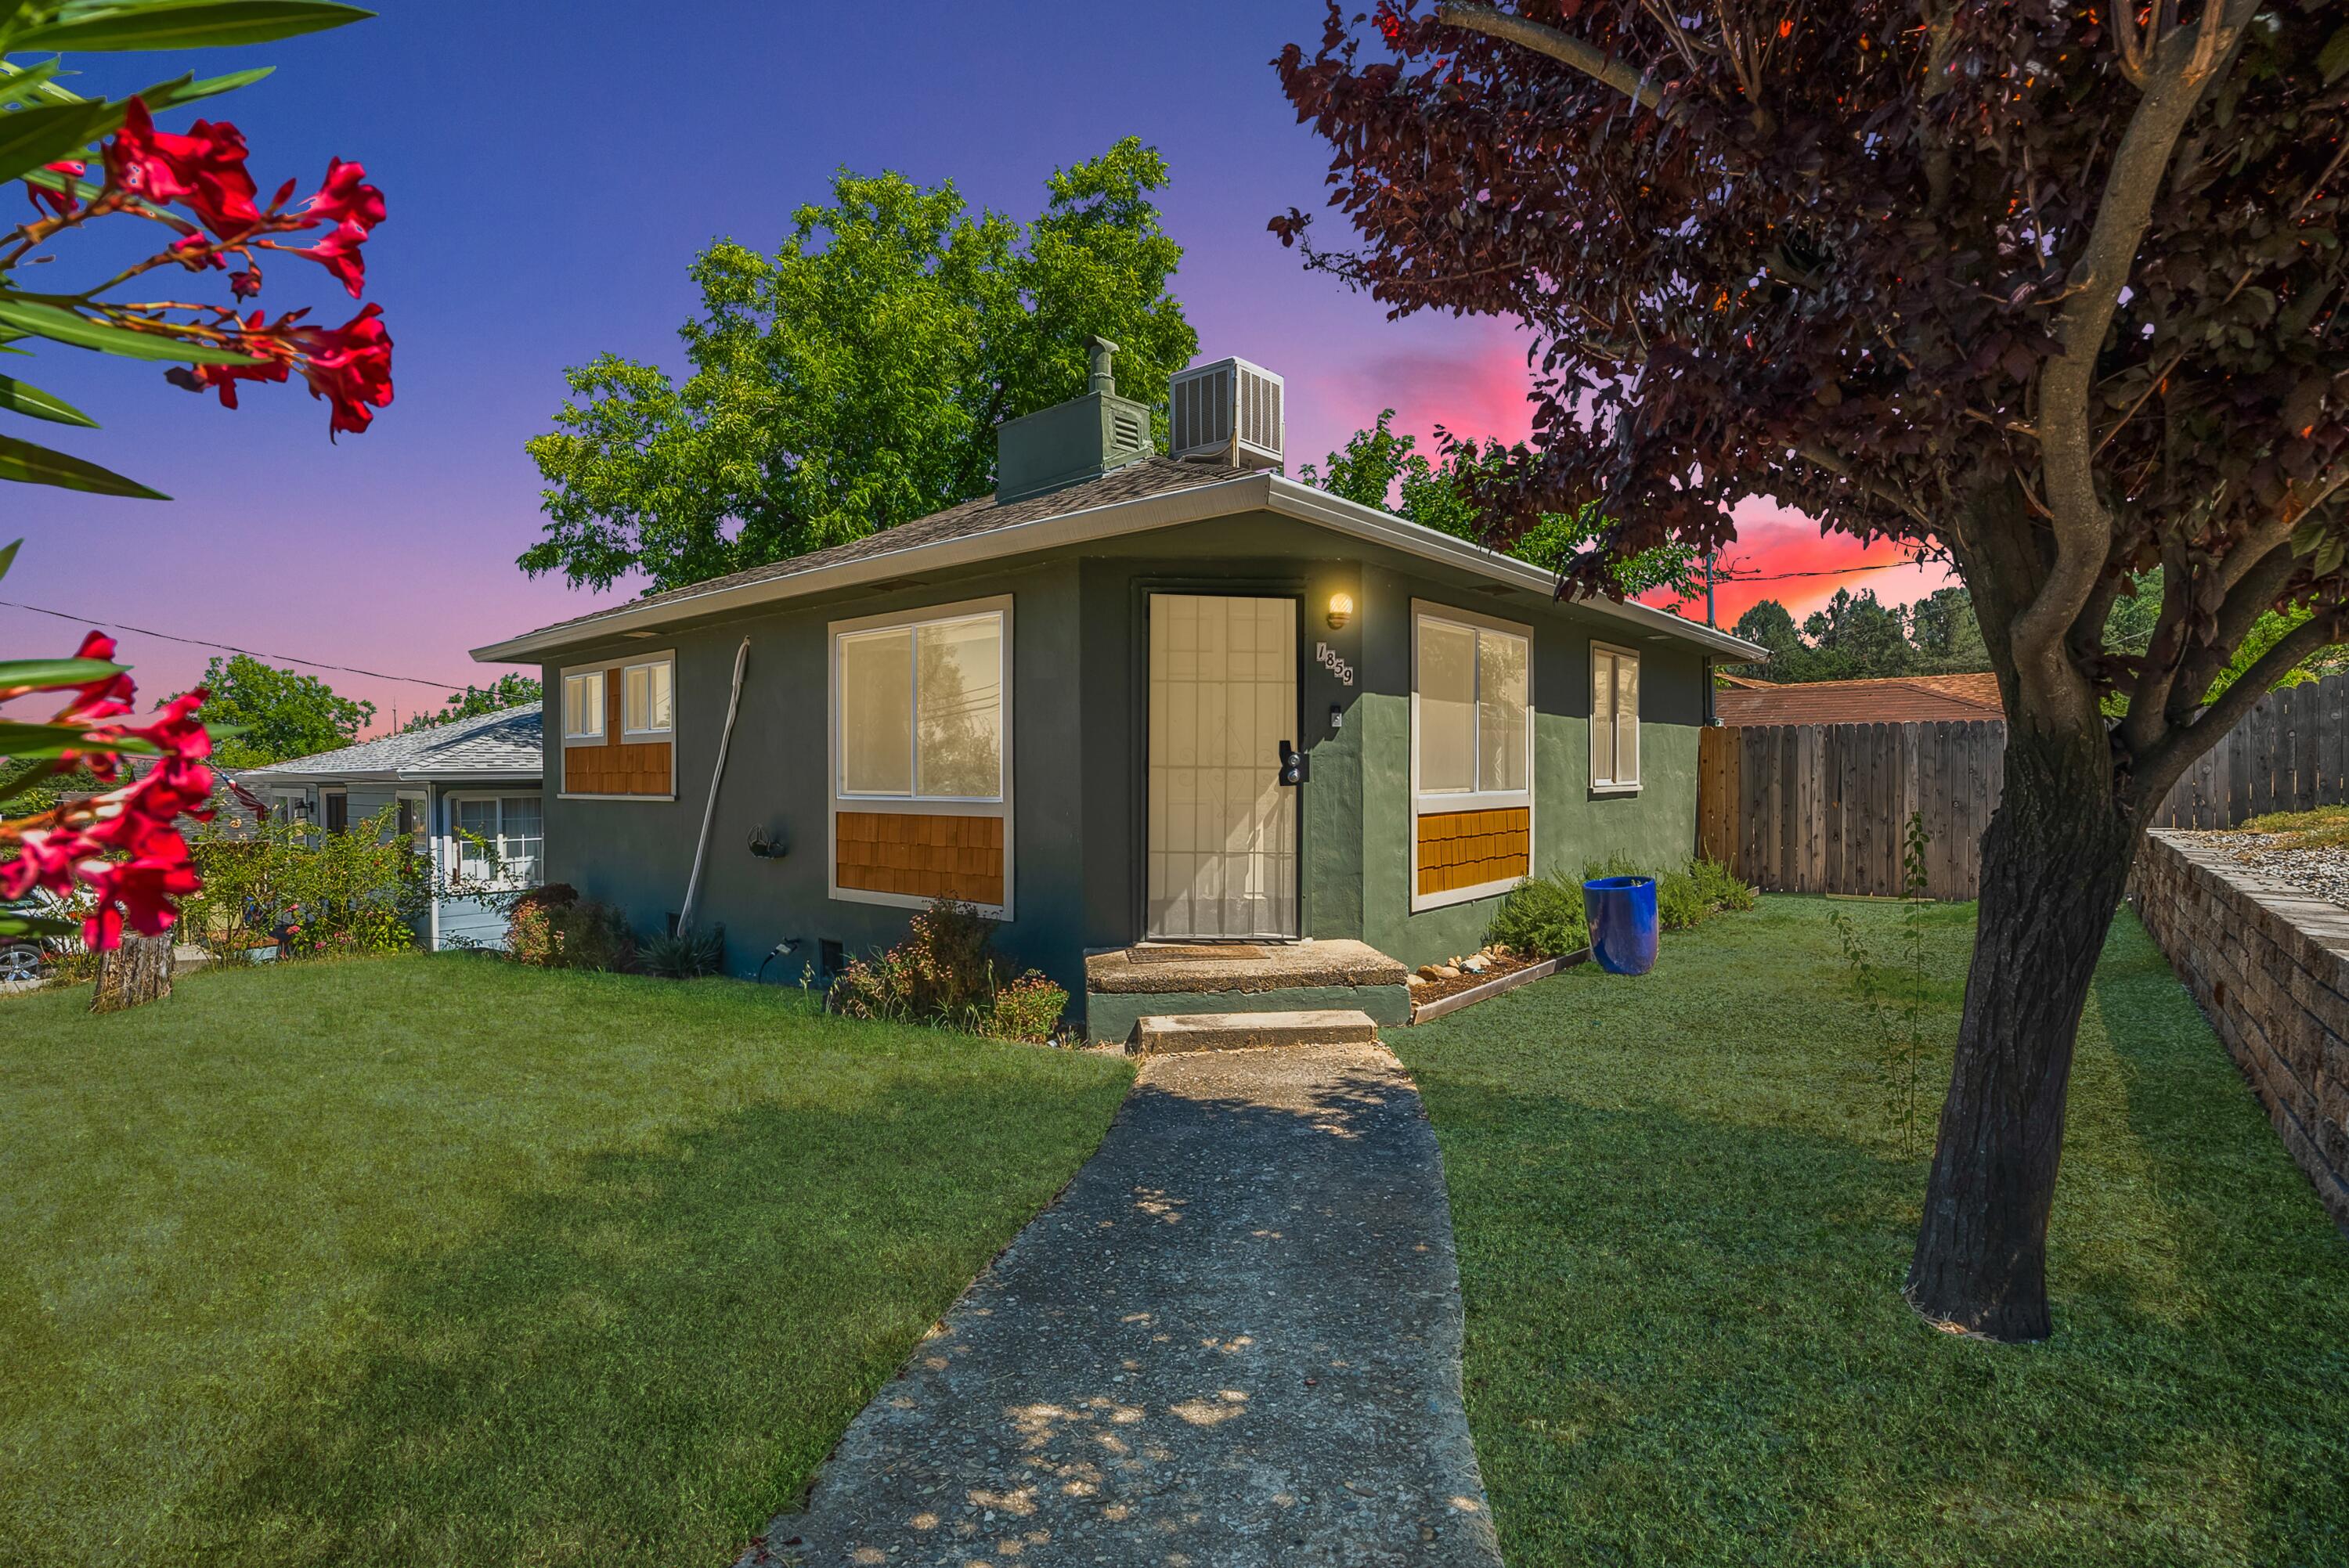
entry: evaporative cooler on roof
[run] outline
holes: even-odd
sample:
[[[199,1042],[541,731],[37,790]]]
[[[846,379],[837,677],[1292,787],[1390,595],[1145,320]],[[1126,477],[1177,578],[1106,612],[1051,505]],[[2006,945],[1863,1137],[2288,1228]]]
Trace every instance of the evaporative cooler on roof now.
[[[1235,356],[1176,373],[1170,381],[1170,428],[1172,455],[1177,459],[1214,458],[1241,468],[1282,467],[1285,443],[1284,387],[1281,377]]]

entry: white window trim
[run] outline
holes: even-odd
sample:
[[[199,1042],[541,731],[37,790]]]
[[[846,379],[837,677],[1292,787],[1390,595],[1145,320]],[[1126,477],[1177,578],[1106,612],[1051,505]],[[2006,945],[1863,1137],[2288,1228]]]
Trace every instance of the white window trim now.
[[[621,740],[625,743],[673,742],[675,738],[677,696],[677,661],[674,650],[670,649],[625,659],[620,666],[622,724]],[[671,684],[671,710],[669,726],[662,728],[633,729],[626,727],[626,683],[628,675],[635,669],[663,665],[668,665]]]
[[[568,683],[573,676],[594,675],[605,678],[607,684],[611,660],[565,665],[558,672],[556,716],[562,744],[565,748],[576,746],[601,746],[610,743],[608,717],[609,691],[601,694],[604,699],[597,708],[597,727],[594,732],[573,735],[569,729]]]
[[[1442,815],[1461,811],[1522,809],[1527,811],[1529,851],[1536,825],[1535,791],[1538,706],[1536,682],[1535,632],[1532,625],[1416,597],[1411,603],[1410,644],[1412,666],[1408,759],[1412,810],[1409,838],[1408,910],[1413,913],[1499,896],[1528,880],[1534,855],[1528,853],[1528,875],[1426,894],[1419,892],[1419,816]],[[1424,618],[1464,628],[1495,632],[1524,638],[1527,647],[1526,720],[1527,788],[1518,790],[1423,793],[1420,787],[1420,624]]]
[[[1003,825],[1003,899],[1000,904],[974,906],[980,914],[1006,923],[1014,918],[1015,671],[1013,596],[1008,594],[898,611],[829,623],[826,631],[827,681],[825,777],[827,796],[825,866],[828,898],[839,901],[919,910],[929,908],[930,899],[843,887],[838,882],[838,816],[843,810],[916,815],[950,815],[1000,818]],[[968,618],[989,614],[1000,615],[1001,755],[1000,798],[985,799],[850,794],[841,791],[841,703],[840,645],[843,635]]]
[[[1644,716],[1634,714],[1640,721],[1635,727],[1634,745],[1637,777],[1630,782],[1602,781],[1593,776],[1587,779],[1588,792],[1594,796],[1631,796],[1640,793],[1644,780]],[[1643,664],[1640,650],[1594,639],[1590,644],[1589,676],[1585,684],[1589,687],[1590,710],[1586,720],[1588,726],[1595,727],[1597,721],[1595,695],[1597,655],[1603,653],[1631,660],[1636,667]],[[1588,766],[1588,748],[1586,744],[1586,769]]]
[[[543,879],[546,824],[543,790],[517,789],[448,791],[441,796],[446,807],[446,864],[452,876],[462,878],[465,845],[459,824],[460,803],[471,800],[502,801],[509,799],[535,798],[540,801],[541,818],[540,850],[537,856],[536,879],[530,882],[504,876],[490,885],[493,890],[509,891],[543,884]],[[502,804],[499,808],[499,841],[502,857]]]
[[[661,732],[615,732],[609,719],[609,692],[605,696],[603,729],[594,736],[573,737],[566,734],[562,738],[563,762],[554,798],[562,799],[671,803],[678,799],[678,759],[676,748],[677,666],[674,648],[646,654],[622,655],[563,666],[558,673],[558,694],[564,690],[563,683],[574,675],[597,674],[605,676],[608,689],[610,671],[620,670],[622,722],[625,727],[625,673],[629,666],[669,661],[672,671],[672,727]],[[670,790],[661,794],[607,793],[573,790],[568,785],[567,755],[570,748],[619,744],[670,744]],[[558,726],[567,730],[567,718],[558,696]]]
[[[270,791],[271,814],[274,819],[279,802],[294,802],[294,809],[287,813],[287,825],[296,825],[313,829],[318,826],[317,816],[313,810],[311,790],[306,786],[293,789],[273,788]]]

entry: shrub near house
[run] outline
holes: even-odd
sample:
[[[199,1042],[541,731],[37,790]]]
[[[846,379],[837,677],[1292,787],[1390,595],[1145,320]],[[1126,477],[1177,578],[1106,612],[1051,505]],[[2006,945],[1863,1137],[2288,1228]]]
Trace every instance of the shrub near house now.
[[[394,826],[394,811],[388,809],[350,832],[330,833],[271,817],[251,824],[217,820],[198,831],[191,847],[203,890],[183,903],[183,940],[201,945],[219,960],[238,961],[275,946],[288,955],[351,955],[402,950],[414,945],[414,924],[431,894],[429,869]]]

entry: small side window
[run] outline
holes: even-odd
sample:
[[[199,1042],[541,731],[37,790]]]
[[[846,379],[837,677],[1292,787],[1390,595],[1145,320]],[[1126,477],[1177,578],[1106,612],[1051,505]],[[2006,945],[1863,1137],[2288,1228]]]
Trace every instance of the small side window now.
[[[673,731],[673,660],[664,659],[626,665],[623,672],[623,730],[627,737],[666,737]]]
[[[566,675],[564,679],[564,734],[566,741],[602,741],[605,732],[605,673],[599,670]]]

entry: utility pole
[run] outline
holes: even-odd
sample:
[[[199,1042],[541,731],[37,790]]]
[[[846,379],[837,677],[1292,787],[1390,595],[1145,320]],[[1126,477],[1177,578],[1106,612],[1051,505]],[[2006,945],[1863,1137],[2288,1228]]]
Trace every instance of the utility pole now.
[[[1715,553],[1709,552],[1705,560],[1705,572],[1706,623],[1708,626],[1716,626],[1714,588],[1714,570]]]

